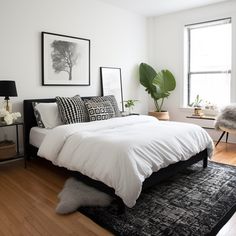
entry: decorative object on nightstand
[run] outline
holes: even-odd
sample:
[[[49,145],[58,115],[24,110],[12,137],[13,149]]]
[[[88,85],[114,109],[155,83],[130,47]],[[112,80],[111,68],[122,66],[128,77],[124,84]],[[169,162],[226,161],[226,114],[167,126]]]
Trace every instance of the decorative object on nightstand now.
[[[128,114],[131,115],[132,113],[132,109],[133,111],[136,102],[138,102],[138,100],[134,100],[131,99],[124,101],[124,104],[125,108],[128,108]]]
[[[140,82],[146,89],[146,90],[150,95],[154,101],[155,106],[157,110],[153,112],[149,112],[149,115],[154,116],[159,119],[165,120],[169,120],[169,113],[166,111],[162,111],[162,108],[165,97],[166,99],[170,95],[170,91],[174,90],[176,86],[176,82],[174,77],[172,73],[168,70],[161,70],[161,71],[157,73],[152,67],[145,63],[141,63],[139,68]]]
[[[3,124],[10,125],[14,123],[20,116],[21,118],[21,114],[19,112],[13,113],[11,113],[4,108],[0,109],[0,125],[1,123]]]
[[[0,80],[0,95],[1,97],[5,97],[5,101],[3,106],[6,110],[7,111],[11,113],[12,111],[12,106],[10,102],[10,96],[12,97],[17,96],[17,92],[16,88],[15,81],[7,80]]]

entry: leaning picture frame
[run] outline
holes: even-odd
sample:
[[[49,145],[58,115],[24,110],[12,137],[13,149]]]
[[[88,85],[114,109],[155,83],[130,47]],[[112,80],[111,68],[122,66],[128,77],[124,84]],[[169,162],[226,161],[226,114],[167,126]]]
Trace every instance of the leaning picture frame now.
[[[42,86],[90,86],[90,40],[88,39],[58,34],[46,32],[41,32],[42,42]]]
[[[114,95],[117,101],[118,106],[120,111],[124,111],[123,97],[122,80],[121,72],[121,68],[111,67],[100,67],[101,84],[102,90],[102,96],[113,95]]]

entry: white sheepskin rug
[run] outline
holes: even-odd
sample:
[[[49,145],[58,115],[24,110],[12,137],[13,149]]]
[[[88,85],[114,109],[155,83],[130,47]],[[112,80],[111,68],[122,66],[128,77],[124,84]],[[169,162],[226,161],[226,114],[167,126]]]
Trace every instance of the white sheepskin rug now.
[[[109,205],[113,199],[112,198],[112,197],[92,187],[88,186],[74,178],[69,178],[65,183],[65,184],[62,190],[59,194],[58,197],[60,200],[56,208],[56,212],[59,214],[66,214],[71,213],[75,211],[80,207],[85,206],[99,206],[104,207]]]

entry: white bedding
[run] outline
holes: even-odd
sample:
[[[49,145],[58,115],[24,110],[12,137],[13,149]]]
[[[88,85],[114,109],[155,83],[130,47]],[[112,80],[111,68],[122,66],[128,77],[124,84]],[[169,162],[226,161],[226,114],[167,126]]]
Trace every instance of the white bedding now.
[[[65,167],[71,170],[78,171],[115,189],[116,195],[120,196],[124,202],[129,207],[133,207],[140,194],[142,186],[142,182],[154,172],[173,163],[183,160],[187,160],[192,156],[207,148],[209,157],[211,157],[213,150],[213,143],[207,132],[197,125],[175,122],[159,121],[155,118],[150,116],[127,116],[129,117],[115,118],[109,120],[75,124],[60,126],[53,129],[45,138],[38,151],[38,155],[52,161],[56,165]]]
[[[37,127],[32,127],[34,128],[31,128],[30,132],[30,136],[29,140],[30,144],[38,148],[39,148],[43,141],[43,140],[45,137],[52,129],[49,129]]]

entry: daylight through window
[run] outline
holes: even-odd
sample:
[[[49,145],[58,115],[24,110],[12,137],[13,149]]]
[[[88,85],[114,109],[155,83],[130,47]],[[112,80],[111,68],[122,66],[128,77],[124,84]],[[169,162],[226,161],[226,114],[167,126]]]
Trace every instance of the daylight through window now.
[[[230,103],[230,94],[231,72],[231,18],[225,19],[185,26],[187,38],[186,42],[187,52],[187,92],[187,105],[193,103],[198,94],[205,104],[209,103],[221,106]]]

